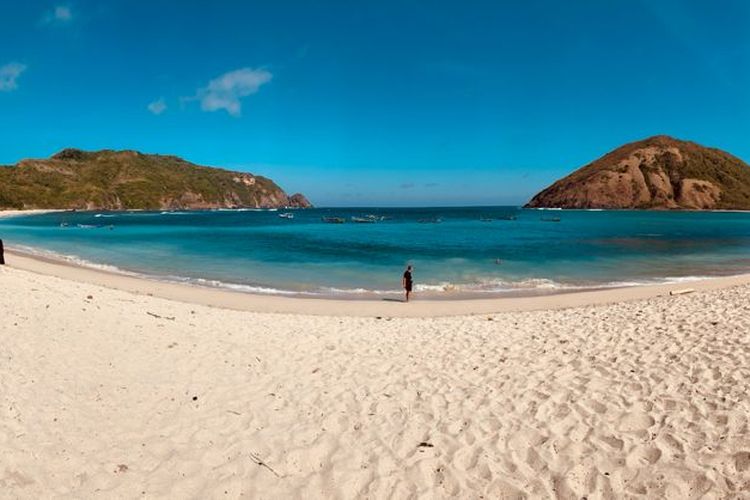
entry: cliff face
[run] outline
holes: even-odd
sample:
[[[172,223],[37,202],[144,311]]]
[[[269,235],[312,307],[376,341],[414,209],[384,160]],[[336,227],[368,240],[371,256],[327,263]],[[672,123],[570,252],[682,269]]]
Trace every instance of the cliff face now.
[[[14,166],[0,167],[0,208],[17,208],[100,209],[109,210],[132,209],[161,209],[248,208],[311,207],[309,201],[301,194],[289,196],[271,180],[261,176],[196,165],[173,156],[143,154],[135,151],[104,151],[88,152],[75,149],[66,149],[48,159],[36,160],[23,160]]]
[[[701,146],[692,142],[682,141],[666,136],[656,136],[644,140],[624,145],[556,182],[536,195],[526,206],[532,208],[598,208],[621,209],[750,209],[750,167],[741,160],[721,150]]]

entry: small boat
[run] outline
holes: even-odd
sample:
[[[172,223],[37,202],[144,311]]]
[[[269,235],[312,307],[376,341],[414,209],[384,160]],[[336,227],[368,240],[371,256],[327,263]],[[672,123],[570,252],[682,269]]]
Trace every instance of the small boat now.
[[[434,218],[426,218],[418,219],[418,223],[422,224],[426,224],[430,223],[434,224],[443,222],[442,221],[442,219],[436,217]]]
[[[60,227],[62,228],[69,227],[69,223],[65,222],[61,222],[63,223],[60,223]]]
[[[376,223],[377,219],[372,218],[368,217],[358,217],[354,216],[352,217],[351,218],[352,222],[357,223]]]
[[[338,224],[342,224],[346,222],[346,219],[345,219],[341,217],[325,217],[325,216],[321,218],[322,221],[326,223]]]
[[[280,218],[287,219],[293,219],[295,214],[287,212],[286,213],[282,213],[278,214],[279,219]]]
[[[546,217],[548,218],[542,217],[540,220],[544,222],[561,222],[561,219],[558,217]]]
[[[364,217],[375,222],[379,221],[383,221],[386,220],[386,217],[381,215],[377,215],[369,214]]]

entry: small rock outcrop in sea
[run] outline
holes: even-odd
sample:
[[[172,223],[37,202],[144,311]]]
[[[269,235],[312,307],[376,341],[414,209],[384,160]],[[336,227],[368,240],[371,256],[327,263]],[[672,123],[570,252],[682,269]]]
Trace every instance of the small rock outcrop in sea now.
[[[726,152],[661,135],[624,145],[556,182],[536,195],[526,206],[530,208],[629,209],[750,209],[750,166]]]
[[[106,150],[91,152],[74,149],[64,149],[50,158],[23,160],[14,166],[0,167],[0,208],[33,209],[75,209],[98,210],[149,209],[269,208],[293,207],[308,208],[313,205],[301,194],[288,195],[270,179],[252,174],[196,165],[174,156],[146,154],[131,150],[120,151]]]

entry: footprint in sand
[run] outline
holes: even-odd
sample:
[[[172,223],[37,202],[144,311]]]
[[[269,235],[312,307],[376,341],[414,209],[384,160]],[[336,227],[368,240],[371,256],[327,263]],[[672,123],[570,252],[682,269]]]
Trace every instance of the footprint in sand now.
[[[632,413],[627,413],[621,418],[617,429],[623,432],[634,432],[644,430],[652,426],[656,421],[648,414],[640,412],[630,412]]]
[[[661,457],[662,453],[658,448],[650,446],[638,446],[627,456],[626,461],[627,465],[633,469],[656,463]]]

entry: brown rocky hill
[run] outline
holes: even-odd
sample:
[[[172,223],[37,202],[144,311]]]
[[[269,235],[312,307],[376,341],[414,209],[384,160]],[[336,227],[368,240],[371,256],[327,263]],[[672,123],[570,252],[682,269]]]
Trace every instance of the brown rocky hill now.
[[[75,149],[66,149],[48,159],[24,160],[13,166],[0,167],[0,208],[102,209],[107,210],[136,209],[197,209],[220,208],[268,208],[285,207],[306,208],[312,206],[302,194],[288,195],[270,179],[252,174],[196,165],[174,156],[144,154],[134,151],[117,151],[107,150],[88,152]]]
[[[726,152],[665,136],[655,136],[650,138],[622,146],[556,182],[536,195],[526,206],[532,208],[668,209],[750,209],[750,166]]]

